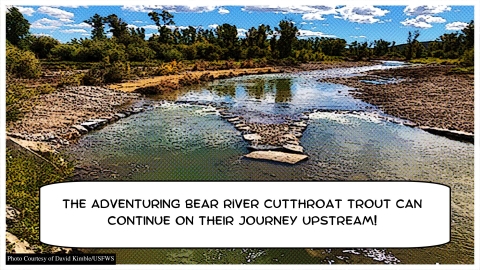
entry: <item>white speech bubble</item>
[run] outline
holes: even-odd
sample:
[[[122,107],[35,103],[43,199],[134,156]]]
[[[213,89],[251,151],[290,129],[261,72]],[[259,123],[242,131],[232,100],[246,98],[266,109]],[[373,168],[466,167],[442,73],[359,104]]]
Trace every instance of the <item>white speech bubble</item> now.
[[[422,247],[440,245],[450,241],[450,188],[439,184],[419,182],[260,182],[113,182],[72,182],[47,185],[40,189],[40,240],[44,243],[57,246],[92,248],[106,247],[159,248],[229,248],[233,247],[266,248],[374,247],[393,248]],[[200,208],[187,208],[187,200],[196,200]]]

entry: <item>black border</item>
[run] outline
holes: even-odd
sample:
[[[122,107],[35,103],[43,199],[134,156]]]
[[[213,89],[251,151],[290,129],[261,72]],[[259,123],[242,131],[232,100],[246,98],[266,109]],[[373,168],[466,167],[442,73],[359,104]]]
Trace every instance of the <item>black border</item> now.
[[[265,249],[321,249],[325,248],[342,249],[357,248],[355,249],[373,248],[382,249],[386,248],[401,249],[409,249],[435,247],[451,243],[452,217],[451,192],[451,187],[445,184],[422,181],[396,180],[344,180],[346,181],[338,180],[286,180],[285,181],[279,180],[274,181],[262,180],[240,180],[236,181],[224,180],[212,180],[200,181],[196,180],[192,181],[180,180],[124,180],[126,181],[118,180],[82,180],[78,181],[68,181],[49,184],[45,185],[39,188],[56,184],[75,183],[79,182],[81,183],[86,182],[90,183],[103,182],[130,182],[134,183],[143,182],[179,182],[183,183],[196,182],[235,182],[267,182],[271,183],[284,182],[293,182],[297,183],[310,182],[315,182],[322,183],[327,182],[342,183],[355,182],[353,183],[364,182],[368,183],[381,182],[394,182],[419,183],[434,184],[444,186],[449,189],[449,224],[450,222],[449,231],[449,238],[448,242],[436,245],[416,247],[354,247],[350,246],[346,247],[330,247],[326,246],[308,247],[254,247],[252,248]],[[44,242],[39,239],[40,242],[47,245],[65,248],[88,249],[216,249],[251,248],[253,247],[171,247],[77,247],[53,245]],[[39,207],[39,231],[41,236],[41,225],[40,204]],[[39,202],[41,202],[41,193],[39,189]]]

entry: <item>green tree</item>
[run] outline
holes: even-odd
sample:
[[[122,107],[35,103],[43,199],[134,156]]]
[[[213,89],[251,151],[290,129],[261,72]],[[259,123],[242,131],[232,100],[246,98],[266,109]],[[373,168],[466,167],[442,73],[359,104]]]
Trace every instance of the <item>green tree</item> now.
[[[383,56],[388,53],[389,49],[389,47],[391,44],[391,42],[388,42],[382,39],[378,40],[374,40],[373,49],[373,55],[378,56]]]
[[[227,59],[232,58],[239,59],[239,49],[238,39],[237,34],[238,36],[237,27],[234,25],[227,24],[223,24],[218,26],[215,32],[216,32],[218,44],[220,47],[224,49],[223,58]]]
[[[462,31],[465,37],[464,38],[464,42],[466,49],[469,49],[474,47],[474,21],[472,20]]]
[[[148,15],[152,20],[158,28],[159,36],[158,40],[156,41],[163,43],[173,43],[173,37],[171,29],[166,26],[175,25],[174,21],[173,20],[174,16],[167,11],[163,9],[162,13],[157,13],[159,12],[153,11],[149,12]]]
[[[285,58],[291,56],[293,47],[297,41],[298,29],[292,21],[283,20],[279,22],[279,27],[274,29],[281,35],[276,43],[278,50],[280,58]]]
[[[129,36],[129,32],[127,26],[128,24],[121,19],[116,15],[112,14],[107,17],[103,20],[107,23],[110,28],[109,32],[111,32],[113,36],[113,37],[117,38],[120,42],[125,43],[127,39]]]
[[[416,48],[418,44],[418,40],[417,40],[420,35],[419,31],[417,30],[415,30],[413,34],[409,31],[407,39],[407,43],[404,52],[404,54],[406,58],[406,60],[411,60],[415,55],[416,57]]]
[[[84,20],[84,22],[92,26],[92,32],[91,30],[92,39],[105,39],[106,37],[104,23],[106,22],[106,18],[99,15],[100,14],[95,14],[95,15],[91,17],[87,20]]]
[[[15,7],[9,7],[6,16],[6,39],[12,44],[18,46],[20,41],[29,35],[30,24],[27,19],[24,18],[22,13]]]
[[[35,53],[38,58],[43,59],[47,58],[53,48],[60,44],[60,42],[54,38],[47,36],[42,36],[38,37],[34,37],[32,42],[30,46],[30,50]]]

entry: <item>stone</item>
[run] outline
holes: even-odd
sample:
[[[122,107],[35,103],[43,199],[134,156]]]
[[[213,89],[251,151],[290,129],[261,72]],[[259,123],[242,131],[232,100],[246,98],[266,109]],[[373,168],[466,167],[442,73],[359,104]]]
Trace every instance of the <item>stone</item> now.
[[[244,126],[236,128],[241,131],[249,131],[252,129],[248,126]]]
[[[250,134],[245,134],[243,135],[244,139],[248,141],[260,140],[263,138],[259,135],[254,133]]]
[[[117,116],[119,118],[124,118],[127,116],[125,114],[121,113],[116,113],[115,116]]]
[[[88,122],[84,122],[80,124],[83,127],[89,130],[93,130],[98,127],[98,123],[97,122],[87,121]]]
[[[99,124],[97,125],[103,126],[101,125],[105,125],[109,122],[108,121],[107,119],[100,118],[98,119],[92,119],[87,121],[90,122],[95,122]]]
[[[80,134],[84,134],[88,133],[88,130],[84,127],[81,125],[75,125],[71,127],[73,128],[79,132]]]
[[[299,162],[308,158],[308,156],[307,155],[299,154],[288,153],[277,151],[254,151],[244,156],[244,157],[254,159],[264,160],[268,160],[278,162],[291,164],[295,164]]]
[[[231,123],[237,121],[241,120],[237,117],[233,117],[235,118],[228,118],[227,121]]]
[[[303,122],[297,122],[293,123],[293,126],[304,128],[308,127],[307,126],[307,124],[302,121]]]
[[[285,144],[287,145],[283,145],[283,148],[287,150],[288,151],[298,153],[303,153],[303,147],[299,145],[289,144]]]
[[[265,145],[251,145],[247,146],[247,149],[257,151],[269,151],[267,150],[276,151],[281,151],[282,149],[282,147],[281,146]]]

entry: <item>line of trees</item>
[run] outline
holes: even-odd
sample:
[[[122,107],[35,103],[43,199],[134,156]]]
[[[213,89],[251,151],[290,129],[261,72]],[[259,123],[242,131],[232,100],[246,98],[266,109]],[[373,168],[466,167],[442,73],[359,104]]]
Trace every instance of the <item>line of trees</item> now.
[[[341,57],[353,60],[368,60],[372,58],[403,58],[407,60],[430,56],[442,58],[470,58],[473,66],[473,55],[474,25],[473,21],[460,33],[444,34],[426,47],[418,41],[419,31],[409,32],[406,45],[399,45],[382,39],[369,43],[355,41],[349,44],[342,38],[299,38],[299,30],[292,21],[284,20],[280,21],[278,27],[272,28],[263,24],[247,30],[245,37],[239,38],[236,25],[223,24],[213,29],[206,29],[191,27],[176,27],[173,15],[164,10],[160,12],[153,11],[147,14],[159,30],[147,40],[144,28],[132,28],[123,20],[114,14],[105,17],[96,14],[84,21],[92,27],[90,38],[73,39],[65,44],[49,36],[32,36],[29,31],[30,25],[16,7],[10,7],[6,15],[7,35],[7,43],[35,54],[36,58],[55,60],[85,62],[145,61],[155,59],[164,61],[183,60],[234,60],[259,58],[270,59],[289,59],[295,61],[322,61],[329,58]]]

